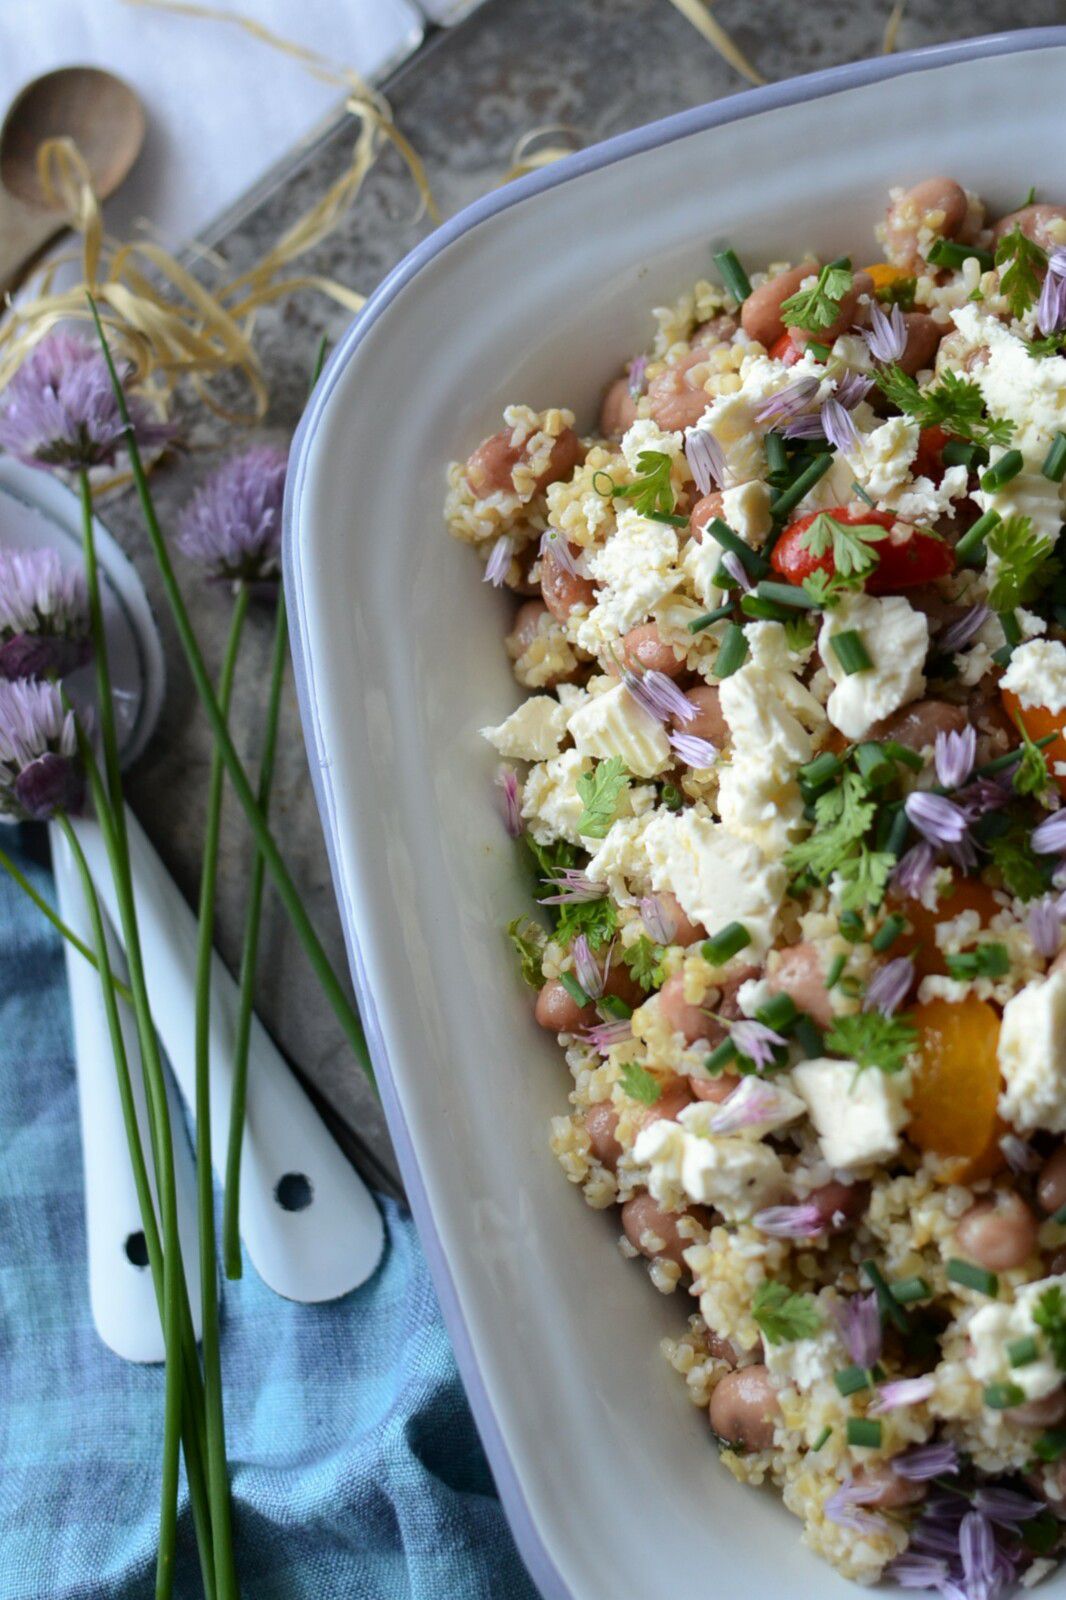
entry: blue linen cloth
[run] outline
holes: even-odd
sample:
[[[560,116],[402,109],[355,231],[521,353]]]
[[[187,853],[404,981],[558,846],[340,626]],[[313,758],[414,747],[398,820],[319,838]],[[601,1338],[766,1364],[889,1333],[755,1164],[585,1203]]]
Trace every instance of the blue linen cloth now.
[[[464,1395],[418,1240],[406,1210],[385,1199],[386,1254],[373,1279],[344,1300],[323,1306],[297,1306],[270,1293],[246,1263],[245,1278],[222,1288],[222,1344],[238,1558],[244,1600],[537,1600],[513,1545]],[[153,1594],[162,1422],[162,1368],[125,1364],[99,1342],[89,1314],[76,1092],[63,961],[58,935],[0,871],[0,1598],[10,1600],[146,1600]],[[175,1600],[197,1600],[203,1592],[183,1481]],[[52,894],[41,832],[4,830],[2,840],[42,893]]]

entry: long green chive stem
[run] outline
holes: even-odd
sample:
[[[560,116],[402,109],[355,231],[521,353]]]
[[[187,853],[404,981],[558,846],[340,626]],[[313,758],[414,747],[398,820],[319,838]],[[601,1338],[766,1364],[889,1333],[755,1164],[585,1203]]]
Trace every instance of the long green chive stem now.
[[[141,1141],[126,1049],[117,1007],[118,986],[110,966],[102,915],[96,890],[80,842],[67,817],[59,812],[55,820],[68,843],[79,874],[93,932],[96,954],[89,953],[101,976],[102,995],[115,1062],[120,1102],[154,1289],[161,1316],[163,1308],[163,1255],[151,1189]],[[183,1426],[187,1473],[202,1570],[209,1600],[214,1594],[211,1532],[202,1458],[199,1451],[194,1414],[188,1414]],[[195,1345],[190,1321],[182,1358],[191,1359],[197,1377]]]
[[[720,643],[719,650],[712,669],[717,679],[722,680],[734,674],[743,664],[748,654],[748,643],[743,627],[735,623],[731,623],[726,630]]]
[[[696,618],[687,624],[687,630],[694,634],[701,632],[716,622],[723,620],[731,615],[733,607],[731,603],[721,606]]]
[[[730,247],[714,254],[713,258],[718,268],[724,284],[738,304],[742,304],[750,295],[752,291],[750,281],[736,254]]]
[[[705,526],[704,533],[709,535],[725,550],[735,554],[744,567],[753,577],[757,577],[766,570],[766,565],[759,553],[742,539],[720,517],[713,517]]]
[[[0,849],[0,866],[62,936],[90,965],[99,970],[97,955],[60,917],[56,911],[36,889],[15,863],[4,851]],[[132,1004],[132,996],[130,990],[114,973],[109,966],[108,970],[113,988],[126,1002]]]
[[[261,852],[256,852],[252,867],[241,956],[239,1000],[234,1049],[233,1078],[223,1205],[223,1260],[227,1279],[240,1279],[242,1270],[239,1234],[239,1192],[247,1089],[248,1057],[258,955],[265,868]],[[287,658],[287,625],[283,590],[279,587],[267,709],[257,797],[264,818],[268,817],[277,740],[281,697]]]
[[[1048,479],[1053,482],[1061,483],[1066,475],[1066,433],[1060,430],[1056,432],[1041,468],[1042,474]]]
[[[127,447],[131,469],[153,551],[182,646],[199,697],[233,786],[287,913],[322,988],[366,1077],[374,1084],[373,1070],[358,1013],[346,996],[313,927],[275,841],[258,808],[254,794],[219,707],[165,543],[129,416],[127,404],[93,297],[89,296],[89,303],[121,415],[127,427]]]
[[[210,1085],[210,1013],[215,904],[224,773],[222,756],[216,743],[210,769],[200,891],[195,1000],[195,1087],[196,1159],[201,1288],[202,1342],[206,1414],[208,1483],[215,1543],[215,1577],[220,1600],[227,1600],[239,1592],[233,1560],[229,1488],[225,1454],[224,1409],[221,1373],[211,1136]],[[249,601],[248,585],[241,583],[237,589],[219,682],[218,697],[223,716],[228,719],[237,657]]]
[[[983,271],[991,271],[994,265],[994,256],[990,251],[966,244],[961,244],[942,238],[938,238],[927,254],[927,261],[933,265],[953,269],[959,269],[969,257],[977,259]]]
[[[756,593],[759,598],[787,607],[805,610],[821,610],[821,603],[808,594],[802,587],[785,582],[761,580],[756,587]]]
[[[985,538],[1002,520],[999,513],[994,510],[988,509],[977,519],[957,543],[955,553],[957,563],[964,565],[977,565],[986,555],[984,543]]]
[[[156,1600],[168,1600],[172,1590],[182,1413],[181,1298],[183,1280],[169,1116],[161,1060],[144,977],[128,853],[107,641],[103,619],[94,533],[92,495],[86,470],[79,473],[84,558],[99,706],[98,714],[107,778],[107,792],[95,793],[94,773],[90,777],[98,812],[108,813],[111,825],[104,833],[113,846],[110,862],[120,909],[149,1106],[164,1238],[164,1289],[165,1397],[160,1529],[156,1574]],[[79,728],[79,743],[85,752],[89,743]]]
[[[771,503],[771,514],[775,522],[780,523],[830,468],[833,458],[831,453],[827,452],[819,455],[812,461],[787,489],[783,490]],[[764,554],[769,552],[765,544],[763,548]]]

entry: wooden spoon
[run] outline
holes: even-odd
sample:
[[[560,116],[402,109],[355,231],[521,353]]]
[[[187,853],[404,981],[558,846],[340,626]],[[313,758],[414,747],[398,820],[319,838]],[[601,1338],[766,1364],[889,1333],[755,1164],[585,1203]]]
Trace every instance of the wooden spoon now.
[[[134,91],[117,76],[96,67],[81,66],[58,69],[33,80],[18,93],[0,127],[0,294],[13,288],[47,244],[68,225],[65,215],[49,207],[39,181],[36,158],[40,145],[52,137],[71,137],[87,163],[96,194],[103,201],[125,180],[142,147],[146,126],[143,106]]]

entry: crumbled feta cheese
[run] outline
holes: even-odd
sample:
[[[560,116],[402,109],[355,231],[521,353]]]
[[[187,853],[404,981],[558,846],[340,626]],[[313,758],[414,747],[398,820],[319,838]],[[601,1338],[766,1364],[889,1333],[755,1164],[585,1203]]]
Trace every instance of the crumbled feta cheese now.
[[[1017,1130],[1045,1129],[1054,1132],[1066,1132],[1066,970],[1058,970],[1042,980],[1030,982],[1004,1006],[998,1044],[998,1057],[1005,1085],[998,1104],[1002,1116]]]
[[[901,596],[876,597],[864,593],[846,594],[835,609],[826,613],[819,635],[819,651],[825,667],[835,685],[826,707],[830,722],[851,740],[861,739],[871,725],[918,697],[925,690],[924,663],[929,637],[928,620]],[[835,634],[852,630],[858,632],[873,664],[870,670],[845,674],[830,643]]]
[[[481,728],[480,733],[504,758],[536,761],[548,760],[558,754],[561,741],[566,731],[567,713],[563,706],[550,695],[536,695],[529,698],[498,726]]]
[[[767,859],[755,845],[739,839],[697,806],[676,814],[665,812],[656,815],[645,832],[644,843],[650,866],[652,885],[656,891],[668,890],[675,894],[688,918],[713,931],[734,920],[742,924],[751,936],[753,953],[763,953],[772,943],[779,908],[786,888],[787,872],[781,861]]]
[[[919,425],[902,415],[887,420],[867,434],[861,435],[847,459],[854,478],[877,502],[886,502],[902,488],[909,478],[911,467],[918,450]]]
[[[827,1162],[833,1169],[851,1169],[891,1158],[900,1147],[899,1132],[906,1120],[905,1099],[909,1086],[908,1073],[886,1074],[872,1067],[861,1072],[853,1061],[818,1058],[801,1063],[793,1069],[793,1084],[800,1097],[806,1102]]]
[[[982,1385],[1008,1381],[1022,1390],[1027,1401],[1039,1400],[1056,1391],[1062,1384],[1064,1375],[1057,1366],[1032,1316],[1041,1297],[1052,1287],[1066,1293],[1066,1273],[1047,1277],[1019,1288],[1011,1305],[994,1302],[979,1307],[970,1318],[967,1329],[972,1345],[971,1372]],[[1018,1367],[1010,1366],[1007,1346],[1016,1340],[1035,1336],[1040,1352],[1036,1360]]]
[[[599,758],[620,757],[628,771],[641,778],[652,778],[672,762],[672,754],[667,736],[661,724],[639,705],[623,684],[618,684],[579,708],[570,718],[569,730],[581,755]]]
[[[723,603],[724,591],[714,582],[714,576],[720,564],[722,556],[722,550],[711,537],[704,537],[702,542],[691,541],[686,550],[681,565],[697,596],[708,611],[714,609]]]
[[[681,574],[677,566],[678,534],[674,527],[644,517],[628,507],[619,513],[616,530],[602,547],[589,551],[587,558],[589,572],[601,585],[595,609],[596,624],[607,623],[615,633],[622,633],[647,616],[651,608],[681,583]],[[587,644],[579,625],[576,642],[594,651],[599,634]]]
[[[693,1127],[661,1118],[639,1132],[633,1151],[635,1161],[648,1168],[648,1191],[662,1205],[676,1204],[679,1190],[693,1202],[714,1206],[727,1221],[743,1220],[780,1197],[788,1182],[779,1156],[769,1145],[736,1137],[703,1135],[698,1119]],[[692,1112],[716,1109],[697,1104],[680,1113],[687,1123]]]
[[[723,520],[748,544],[758,548],[763,542],[771,529],[770,504],[770,490],[768,484],[758,479],[753,479],[745,483],[725,489],[723,493]]]
[[[680,456],[683,450],[683,437],[681,432],[664,432],[652,418],[642,418],[633,422],[626,432],[621,443],[622,453],[631,472],[639,474],[638,458],[642,452],[649,451],[666,454],[674,459]]]
[[[619,904],[632,905],[649,886],[648,861],[642,845],[643,834],[651,818],[650,811],[639,815],[621,818],[613,822],[602,841],[587,840],[587,846],[594,852],[586,870],[587,876],[594,882],[606,885],[613,899]]]
[[[893,508],[901,520],[912,525],[933,524],[942,516],[954,517],[954,507],[952,502],[966,496],[968,489],[968,470],[962,465],[948,468],[944,473],[939,484],[924,476],[917,477],[897,495]]]
[[[592,767],[590,761],[577,750],[569,750],[545,763],[533,766],[527,776],[522,795],[522,815],[530,824],[530,831],[535,841],[541,844],[548,844],[560,838],[576,845],[582,842],[577,830],[577,824],[585,808],[576,786],[578,778]]]
[[[787,1074],[775,1075],[772,1080],[751,1074],[742,1078],[723,1104],[714,1107],[714,1114],[709,1120],[712,1130],[717,1118],[737,1119],[720,1130],[741,1137],[759,1139],[790,1124],[806,1114],[806,1105],[790,1088]]]
[[[1020,645],[1013,652],[999,687],[1016,695],[1022,707],[1029,709],[1044,707],[1056,714],[1066,709],[1066,645],[1059,641],[1036,638]]]
[[[767,1339],[764,1344],[765,1364],[780,1386],[787,1384],[807,1394],[815,1384],[829,1380],[849,1361],[833,1322],[827,1315],[824,1324],[818,1333],[810,1337],[796,1340],[785,1340],[775,1344]]]

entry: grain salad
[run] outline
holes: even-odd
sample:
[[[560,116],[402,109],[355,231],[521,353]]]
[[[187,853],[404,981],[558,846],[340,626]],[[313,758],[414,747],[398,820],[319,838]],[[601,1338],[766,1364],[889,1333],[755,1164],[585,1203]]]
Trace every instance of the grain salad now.
[[[1036,198],[994,211],[951,178],[891,191],[877,241],[851,258],[776,261],[757,271],[739,240],[714,255],[715,273],[654,314],[656,336],[607,387],[595,430],[583,435],[567,407],[507,406],[499,429],[449,470],[446,523],[517,602],[505,647],[526,697],[483,736],[493,748],[501,814],[532,869],[532,896],[507,929],[539,1025],[557,1035],[572,1082],[549,1136],[562,1170],[594,1208],[618,1208],[621,1254],[644,1260],[656,1290],[685,1296],[664,1354],[709,1422],[708,1443],[737,1480],[774,1487],[802,1524],[802,1540],[849,1578],[990,1600],[1053,1570],[1066,1518],[1066,581],[1061,548],[1066,472],[1066,207]]]

